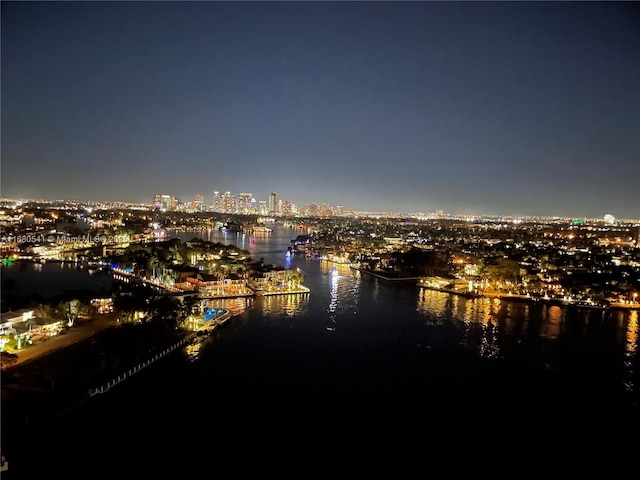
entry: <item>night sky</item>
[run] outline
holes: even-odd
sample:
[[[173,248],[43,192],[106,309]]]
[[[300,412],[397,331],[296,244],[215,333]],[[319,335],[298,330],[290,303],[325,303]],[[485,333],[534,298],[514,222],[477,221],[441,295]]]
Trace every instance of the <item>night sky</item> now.
[[[355,210],[553,216],[601,218],[608,213],[622,219],[640,218],[640,3],[634,2],[129,2],[1,2],[2,197],[151,202],[154,193],[173,194],[186,201],[201,193],[208,203],[214,191],[251,192],[257,200],[266,200],[271,191],[299,205],[327,203]]]

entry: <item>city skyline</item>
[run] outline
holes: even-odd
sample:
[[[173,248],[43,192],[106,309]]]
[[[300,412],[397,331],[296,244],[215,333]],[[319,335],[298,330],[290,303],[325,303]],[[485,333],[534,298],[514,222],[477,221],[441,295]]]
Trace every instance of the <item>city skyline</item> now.
[[[194,213],[238,215],[265,217],[281,216],[286,217],[333,217],[410,218],[420,220],[439,218],[440,219],[454,219],[464,221],[519,222],[526,221],[579,221],[602,222],[610,224],[621,223],[639,224],[640,218],[634,217],[618,217],[611,212],[594,216],[530,215],[516,215],[492,213],[457,213],[441,209],[427,211],[357,210],[341,204],[332,204],[328,202],[302,205],[289,200],[283,200],[295,208],[293,212],[278,211],[269,211],[268,199],[252,196],[256,204],[247,212],[239,208],[232,210],[220,209],[216,204],[216,198],[209,202],[203,201],[201,210],[192,208],[201,195],[196,195],[195,199],[182,200],[178,196],[157,194],[153,197],[173,197],[173,208],[166,208],[158,205],[156,198],[144,202],[82,200],[78,199],[12,198],[0,197],[0,202],[5,209],[4,213],[9,214],[12,209],[41,204],[63,209],[81,209],[85,208],[106,210],[117,209],[151,210],[189,214]],[[241,203],[238,196],[230,192],[225,192],[236,200],[238,207]]]
[[[266,200],[271,191],[300,205],[329,203],[357,211],[444,212],[483,215],[640,218],[640,64],[640,5],[630,2],[2,2],[2,197],[78,199],[82,201],[148,203],[155,193],[173,194],[186,200],[202,194],[207,203],[214,191],[255,192],[256,199]]]

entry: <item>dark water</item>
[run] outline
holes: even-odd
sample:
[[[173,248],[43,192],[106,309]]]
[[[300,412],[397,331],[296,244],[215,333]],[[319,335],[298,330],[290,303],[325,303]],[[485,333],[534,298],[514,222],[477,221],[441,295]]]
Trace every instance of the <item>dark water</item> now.
[[[3,297],[7,295],[13,295],[21,297],[31,297],[36,296],[45,300],[58,295],[63,295],[66,291],[89,290],[97,293],[109,292],[113,282],[111,275],[107,272],[99,270],[92,270],[72,262],[48,262],[43,264],[26,261],[18,261],[10,265],[2,265],[0,273],[2,282],[1,286]],[[11,283],[6,282],[11,279]],[[11,288],[6,287],[11,284]]]
[[[621,439],[638,426],[638,312],[586,310],[534,304],[465,298],[421,289],[411,284],[385,282],[338,265],[294,256],[288,267],[302,269],[311,294],[215,301],[213,305],[230,308],[237,316],[200,344],[171,355],[137,376],[34,431],[26,448],[40,452],[37,461],[27,461],[23,452],[15,459],[16,469],[33,474],[54,468],[87,476],[95,470],[117,478],[127,471],[134,476],[169,475],[176,479],[198,474],[206,465],[219,467],[231,456],[245,457],[248,465],[255,454],[267,453],[289,462],[292,450],[323,465],[339,455],[351,457],[365,444],[382,450],[404,444],[423,445],[425,456],[456,447],[456,457],[466,457],[460,450],[482,448],[489,440],[503,446],[541,436],[547,443],[538,455],[559,456],[568,442],[602,441],[603,435]],[[264,257],[266,262],[284,264],[286,247],[295,229],[280,229],[245,245],[255,258]],[[243,463],[225,466],[242,471]]]

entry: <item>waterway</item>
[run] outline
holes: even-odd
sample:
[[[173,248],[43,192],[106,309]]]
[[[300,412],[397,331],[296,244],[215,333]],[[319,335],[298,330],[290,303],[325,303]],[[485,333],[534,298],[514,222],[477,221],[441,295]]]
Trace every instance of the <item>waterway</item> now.
[[[638,312],[633,310],[597,310],[493,299],[471,299],[371,277],[344,266],[298,256],[285,257],[291,239],[304,231],[276,225],[272,233],[253,236],[215,231],[172,233],[187,241],[195,236],[247,249],[254,258],[300,270],[311,293],[214,301],[214,306],[230,309],[235,316],[222,328],[216,329],[196,351],[178,351],[108,392],[97,397],[33,432],[28,449],[39,454],[37,463],[25,462],[22,454],[15,462],[31,475],[58,461],[53,470],[64,472],[73,467],[118,475],[125,471],[149,474],[175,470],[177,479],[201,472],[203,461],[226,468],[225,455],[241,452],[249,457],[256,452],[280,453],[277,462],[291,460],[286,452],[304,450],[321,462],[337,448],[356,448],[364,442],[390,447],[414,437],[415,445],[432,445],[439,438],[456,438],[465,449],[491,439],[506,444],[531,438],[532,432],[541,432],[555,456],[563,452],[552,440],[572,434],[572,441],[622,434],[638,426],[639,377]],[[67,441],[55,441],[62,430]]]
[[[106,271],[88,268],[80,263],[51,261],[44,263],[19,260],[9,265],[2,265],[0,273],[2,284],[2,297],[14,295],[45,301],[56,296],[63,295],[67,292],[84,291],[90,291],[96,294],[102,294],[110,291],[113,281],[111,275]]]

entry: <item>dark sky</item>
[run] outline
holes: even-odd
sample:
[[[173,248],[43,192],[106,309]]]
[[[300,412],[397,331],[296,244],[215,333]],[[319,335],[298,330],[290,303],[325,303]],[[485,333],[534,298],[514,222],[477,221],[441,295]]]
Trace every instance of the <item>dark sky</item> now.
[[[208,202],[214,191],[251,192],[260,201],[273,191],[299,205],[324,202],[355,210],[523,215],[640,218],[640,2],[602,2],[25,2],[1,2],[2,197],[148,202],[157,191],[191,201],[200,192]]]

